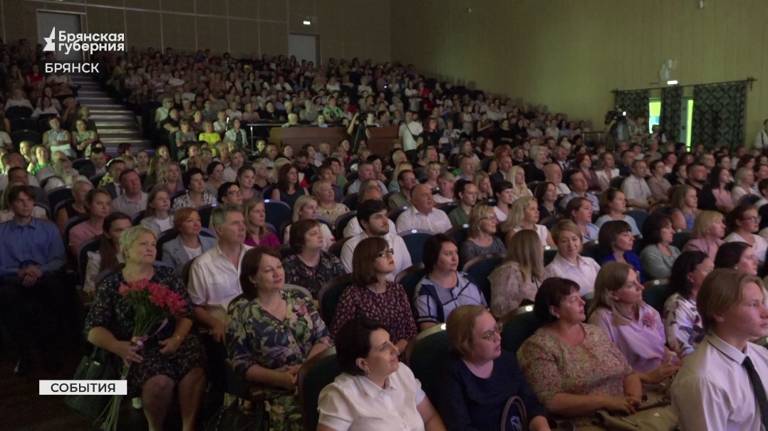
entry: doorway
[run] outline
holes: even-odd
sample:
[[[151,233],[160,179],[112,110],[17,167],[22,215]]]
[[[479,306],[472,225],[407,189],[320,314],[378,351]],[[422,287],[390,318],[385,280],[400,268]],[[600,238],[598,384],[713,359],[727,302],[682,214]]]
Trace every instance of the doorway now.
[[[289,34],[288,45],[289,56],[295,56],[298,61],[304,60],[312,62],[316,65],[318,65],[317,48],[317,36],[313,35],[297,34]]]
[[[37,26],[38,42],[45,46],[45,38],[50,37],[51,31],[55,29],[56,33],[63,30],[69,33],[77,34],[82,32],[81,21],[82,15],[77,13],[53,11],[37,10]],[[84,61],[82,52],[73,50],[68,53],[57,49],[53,54],[56,61],[79,62]]]

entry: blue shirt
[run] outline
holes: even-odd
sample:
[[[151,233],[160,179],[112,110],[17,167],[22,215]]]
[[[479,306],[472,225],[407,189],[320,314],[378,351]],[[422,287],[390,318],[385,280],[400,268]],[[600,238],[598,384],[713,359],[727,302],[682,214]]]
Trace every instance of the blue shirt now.
[[[59,269],[65,264],[66,256],[64,245],[59,231],[53,223],[43,220],[33,218],[29,224],[21,225],[14,220],[0,224],[0,276],[15,275],[22,265],[34,264],[39,265],[45,274]]]
[[[635,269],[638,273],[639,281],[644,284],[645,278],[640,259],[638,255],[632,251],[626,251],[623,256],[625,261]],[[611,253],[603,258],[601,264],[602,264],[616,260],[614,255]]]

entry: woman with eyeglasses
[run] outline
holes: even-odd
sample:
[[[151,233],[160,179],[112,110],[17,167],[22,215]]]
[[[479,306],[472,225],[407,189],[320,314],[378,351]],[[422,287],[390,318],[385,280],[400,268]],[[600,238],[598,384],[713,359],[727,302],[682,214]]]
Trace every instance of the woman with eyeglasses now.
[[[726,236],[724,240],[726,243],[733,242],[743,242],[750,245],[754,254],[757,258],[759,265],[763,265],[765,261],[766,253],[768,249],[768,241],[755,233],[759,230],[760,221],[756,207],[748,204],[740,204],[729,213],[726,219],[730,234]]]
[[[520,425],[531,431],[541,431],[550,430],[544,409],[523,375],[514,354],[501,349],[500,329],[496,320],[484,307],[477,305],[467,305],[456,308],[447,321],[447,333],[452,352],[447,364],[441,396],[437,401],[438,409],[449,430],[485,430],[500,429],[503,423],[507,429],[515,429],[515,424]],[[514,409],[505,410],[505,406],[514,397],[519,397],[524,405],[528,423],[522,424],[521,411]]]
[[[377,320],[382,323],[400,352],[404,351],[408,341],[416,335],[417,330],[408,298],[404,289],[387,278],[395,269],[394,252],[389,246],[386,240],[380,237],[368,237],[360,242],[355,248],[352,261],[352,271],[353,285],[344,290],[331,325],[331,334],[335,337],[340,329],[349,321],[361,317]]]

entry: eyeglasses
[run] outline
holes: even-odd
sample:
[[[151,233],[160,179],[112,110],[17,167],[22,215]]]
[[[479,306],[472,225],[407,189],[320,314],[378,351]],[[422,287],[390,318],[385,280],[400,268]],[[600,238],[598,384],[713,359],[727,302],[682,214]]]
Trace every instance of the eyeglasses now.
[[[491,341],[495,339],[497,337],[501,337],[502,327],[499,323],[493,330],[490,330],[482,333],[480,337],[482,339],[487,341]]]
[[[394,254],[394,250],[390,248],[382,251],[377,254],[377,257],[393,256]]]

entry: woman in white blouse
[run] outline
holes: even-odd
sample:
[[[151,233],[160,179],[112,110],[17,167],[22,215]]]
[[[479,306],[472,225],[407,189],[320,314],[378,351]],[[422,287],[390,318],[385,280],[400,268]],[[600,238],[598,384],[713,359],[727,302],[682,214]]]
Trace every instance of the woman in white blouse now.
[[[508,217],[501,227],[502,232],[516,232],[525,229],[534,230],[539,237],[543,247],[554,247],[555,245],[546,226],[539,224],[540,215],[537,201],[534,197],[527,196],[518,199],[514,201],[510,208]]]
[[[431,431],[446,430],[445,426],[411,370],[398,359],[400,352],[391,341],[388,333],[380,323],[363,318],[353,320],[344,325],[338,333],[336,339],[337,358],[342,373],[330,384],[321,391],[318,402],[319,420],[317,431],[344,431],[348,430],[381,431],[397,430],[412,431],[426,430]]]

